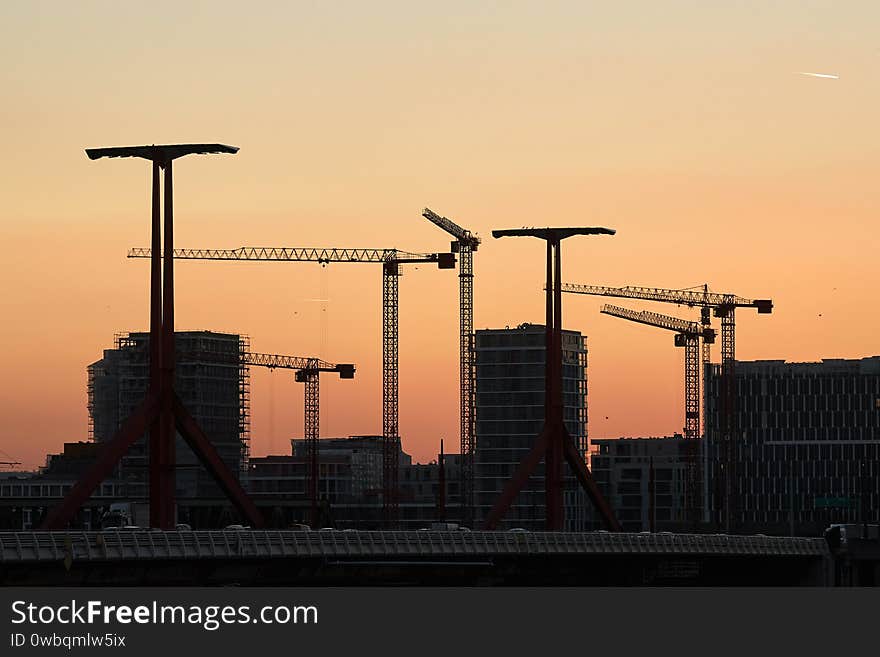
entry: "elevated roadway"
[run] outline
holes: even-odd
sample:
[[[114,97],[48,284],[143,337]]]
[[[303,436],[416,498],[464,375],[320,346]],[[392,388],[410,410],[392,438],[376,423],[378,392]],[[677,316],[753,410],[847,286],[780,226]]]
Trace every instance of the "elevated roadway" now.
[[[828,584],[831,556],[826,540],[817,538],[691,534],[440,531],[325,531],[231,530],[217,531],[114,530],[99,532],[0,532],[0,584],[97,583],[156,584],[177,583],[296,584],[385,583],[618,584],[689,583]]]

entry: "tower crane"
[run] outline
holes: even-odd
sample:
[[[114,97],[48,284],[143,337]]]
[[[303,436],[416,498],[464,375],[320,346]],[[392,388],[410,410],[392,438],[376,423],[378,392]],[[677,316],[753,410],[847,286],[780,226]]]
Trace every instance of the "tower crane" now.
[[[399,447],[398,398],[399,279],[401,265],[416,263],[434,263],[441,269],[453,269],[455,265],[455,253],[412,253],[396,249],[358,248],[241,247],[236,249],[173,249],[173,259],[237,261],[300,262],[315,262],[325,265],[329,263],[377,263],[382,265],[383,399],[383,516],[387,526],[395,527],[398,519],[399,497]],[[149,258],[152,251],[148,248],[132,248],[128,254],[128,258]]]
[[[736,477],[736,452],[734,442],[736,434],[735,334],[735,308],[755,308],[760,315],[772,313],[773,303],[770,299],[748,299],[732,294],[711,293],[705,285],[702,291],[629,286],[621,287],[610,287],[575,284],[562,285],[562,291],[569,293],[649,300],[701,308],[701,324],[708,326],[710,309],[715,317],[721,317],[721,359],[720,440],[721,456],[716,479],[720,485],[719,499],[723,501],[723,510],[719,509],[718,522],[729,532],[733,513],[732,507],[736,502],[736,496],[733,492],[733,483]],[[708,355],[708,350],[704,348],[704,360]]]
[[[700,435],[700,340],[706,345],[714,343],[716,335],[714,330],[699,323],[647,311],[636,311],[612,305],[604,305],[600,312],[605,314],[654,327],[675,331],[675,346],[685,348],[685,424],[684,428],[686,469],[685,496],[685,516],[693,528],[699,523],[699,496],[700,482],[698,457],[699,451],[698,442]]]
[[[244,353],[244,361],[247,365],[263,367],[273,370],[277,368],[295,370],[295,382],[304,383],[304,435],[309,466],[308,483],[308,491],[311,508],[312,526],[318,526],[319,457],[320,413],[319,398],[319,373],[324,372],[333,372],[338,374],[341,379],[354,379],[355,369],[354,364],[332,364],[316,358],[306,358],[256,353]]]
[[[6,467],[13,468],[22,464],[14,459],[14,457],[1,449],[0,450],[0,456],[9,459],[5,461],[0,460],[0,467]]]
[[[334,364],[312,357],[307,357],[247,352],[241,352],[239,364],[266,368],[270,370],[279,369],[294,370],[295,382],[304,383],[304,434],[308,463],[307,490],[310,507],[312,525],[316,526],[318,521],[319,461],[320,411],[319,376],[321,372],[330,372],[337,373],[341,379],[353,379],[355,374],[355,366],[351,364]],[[197,353],[190,353],[186,355],[214,362],[228,362],[231,356],[225,352],[214,352],[202,350]]]
[[[464,523],[469,527],[473,521],[473,485],[475,442],[475,372],[473,318],[473,254],[478,248],[481,242],[480,238],[445,217],[440,216],[426,207],[421,215],[454,237],[450,251],[459,253],[460,341],[460,427],[461,455],[460,484],[462,515]]]

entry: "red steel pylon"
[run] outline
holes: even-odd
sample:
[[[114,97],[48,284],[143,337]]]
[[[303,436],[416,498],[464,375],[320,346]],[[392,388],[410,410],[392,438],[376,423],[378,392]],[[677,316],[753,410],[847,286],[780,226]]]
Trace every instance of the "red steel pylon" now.
[[[545,240],[547,245],[545,368],[545,415],[543,428],[531,450],[523,459],[512,477],[507,483],[485,521],[486,529],[495,529],[517,495],[541,460],[545,460],[545,485],[546,529],[550,531],[560,531],[564,525],[563,488],[563,459],[567,460],[575,476],[588,495],[607,528],[613,531],[621,531],[621,526],[601,493],[565,425],[563,418],[562,377],[561,252],[561,240],[575,235],[616,234],[614,230],[605,228],[582,227],[578,228],[542,228],[499,230],[493,231],[493,237],[516,236],[530,236]]]
[[[242,515],[254,528],[263,526],[262,516],[194,419],[174,392],[175,347],[174,324],[173,234],[173,160],[191,154],[236,153],[239,148],[220,144],[180,144],[172,145],[87,149],[86,154],[93,160],[105,157],[138,157],[152,161],[152,230],[150,344],[150,380],[146,396],[102,450],[97,460],[71,489],[59,505],[51,510],[41,524],[41,529],[63,529],[82,505],[113,469],[132,444],[149,430],[150,525],[155,528],[172,529],[175,523],[175,434],[179,433]],[[164,245],[160,250],[160,170],[164,170]],[[161,258],[164,249],[164,268]]]

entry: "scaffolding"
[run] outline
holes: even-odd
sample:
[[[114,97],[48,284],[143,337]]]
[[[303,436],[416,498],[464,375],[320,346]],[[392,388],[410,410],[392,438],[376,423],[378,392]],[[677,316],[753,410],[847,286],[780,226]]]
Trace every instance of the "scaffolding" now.
[[[239,434],[241,444],[241,452],[239,480],[245,485],[247,480],[250,452],[250,369],[246,359],[250,351],[250,340],[248,335],[240,334],[239,339]]]
[[[243,478],[247,471],[249,455],[250,421],[250,386],[249,369],[243,358],[249,348],[249,336],[205,331],[176,331],[175,338],[178,361],[175,376],[178,393],[201,425],[223,460]],[[144,332],[114,334],[114,349],[105,350],[102,359],[88,366],[88,401],[90,438],[97,442],[107,441],[118,429],[121,419],[127,417],[146,393],[149,382],[149,334]],[[181,444],[178,450],[176,467],[178,495],[183,497],[219,494],[189,449]],[[149,463],[145,440],[141,438],[132,444],[122,460],[122,467],[132,486],[132,495],[146,496],[146,474]]]
[[[87,368],[87,398],[88,420],[88,440],[92,443],[95,439],[95,425],[94,421],[95,399],[95,384],[96,372],[101,366],[101,361],[90,364]]]

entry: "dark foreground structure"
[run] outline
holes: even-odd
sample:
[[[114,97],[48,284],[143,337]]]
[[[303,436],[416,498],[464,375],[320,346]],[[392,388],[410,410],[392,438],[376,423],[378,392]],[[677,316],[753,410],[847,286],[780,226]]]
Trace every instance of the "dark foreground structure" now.
[[[0,585],[241,585],[245,586],[318,585],[408,585],[647,586],[827,586],[841,583],[838,561],[822,538],[679,534],[423,531],[395,532],[339,531],[172,531],[116,530],[102,532],[32,532],[0,533]]]
[[[564,493],[563,478],[565,461],[589,498],[598,516],[608,530],[621,531],[620,524],[595,482],[564,421],[563,392],[561,273],[561,241],[577,235],[615,235],[615,230],[601,227],[570,227],[492,230],[493,238],[533,236],[546,242],[546,284],[545,367],[544,378],[545,386],[543,426],[534,443],[504,487],[485,519],[484,529],[495,530],[539,464],[543,459],[545,492],[544,499],[546,529],[552,532],[562,530],[564,525]]]
[[[175,323],[173,253],[173,160],[192,154],[235,154],[239,148],[220,144],[178,144],[90,149],[86,151],[90,159],[141,157],[152,162],[152,177],[149,382],[145,396],[106,443],[92,466],[65,495],[64,499],[42,519],[41,529],[58,530],[67,526],[80,508],[111,473],[132,445],[148,432],[150,516],[150,527],[169,529],[175,525],[176,468],[176,437],[179,433],[219,487],[252,526],[262,526],[263,519],[200,425],[185,406],[175,390]],[[160,218],[160,171],[164,171],[164,212]],[[164,229],[159,225],[164,218]]]

